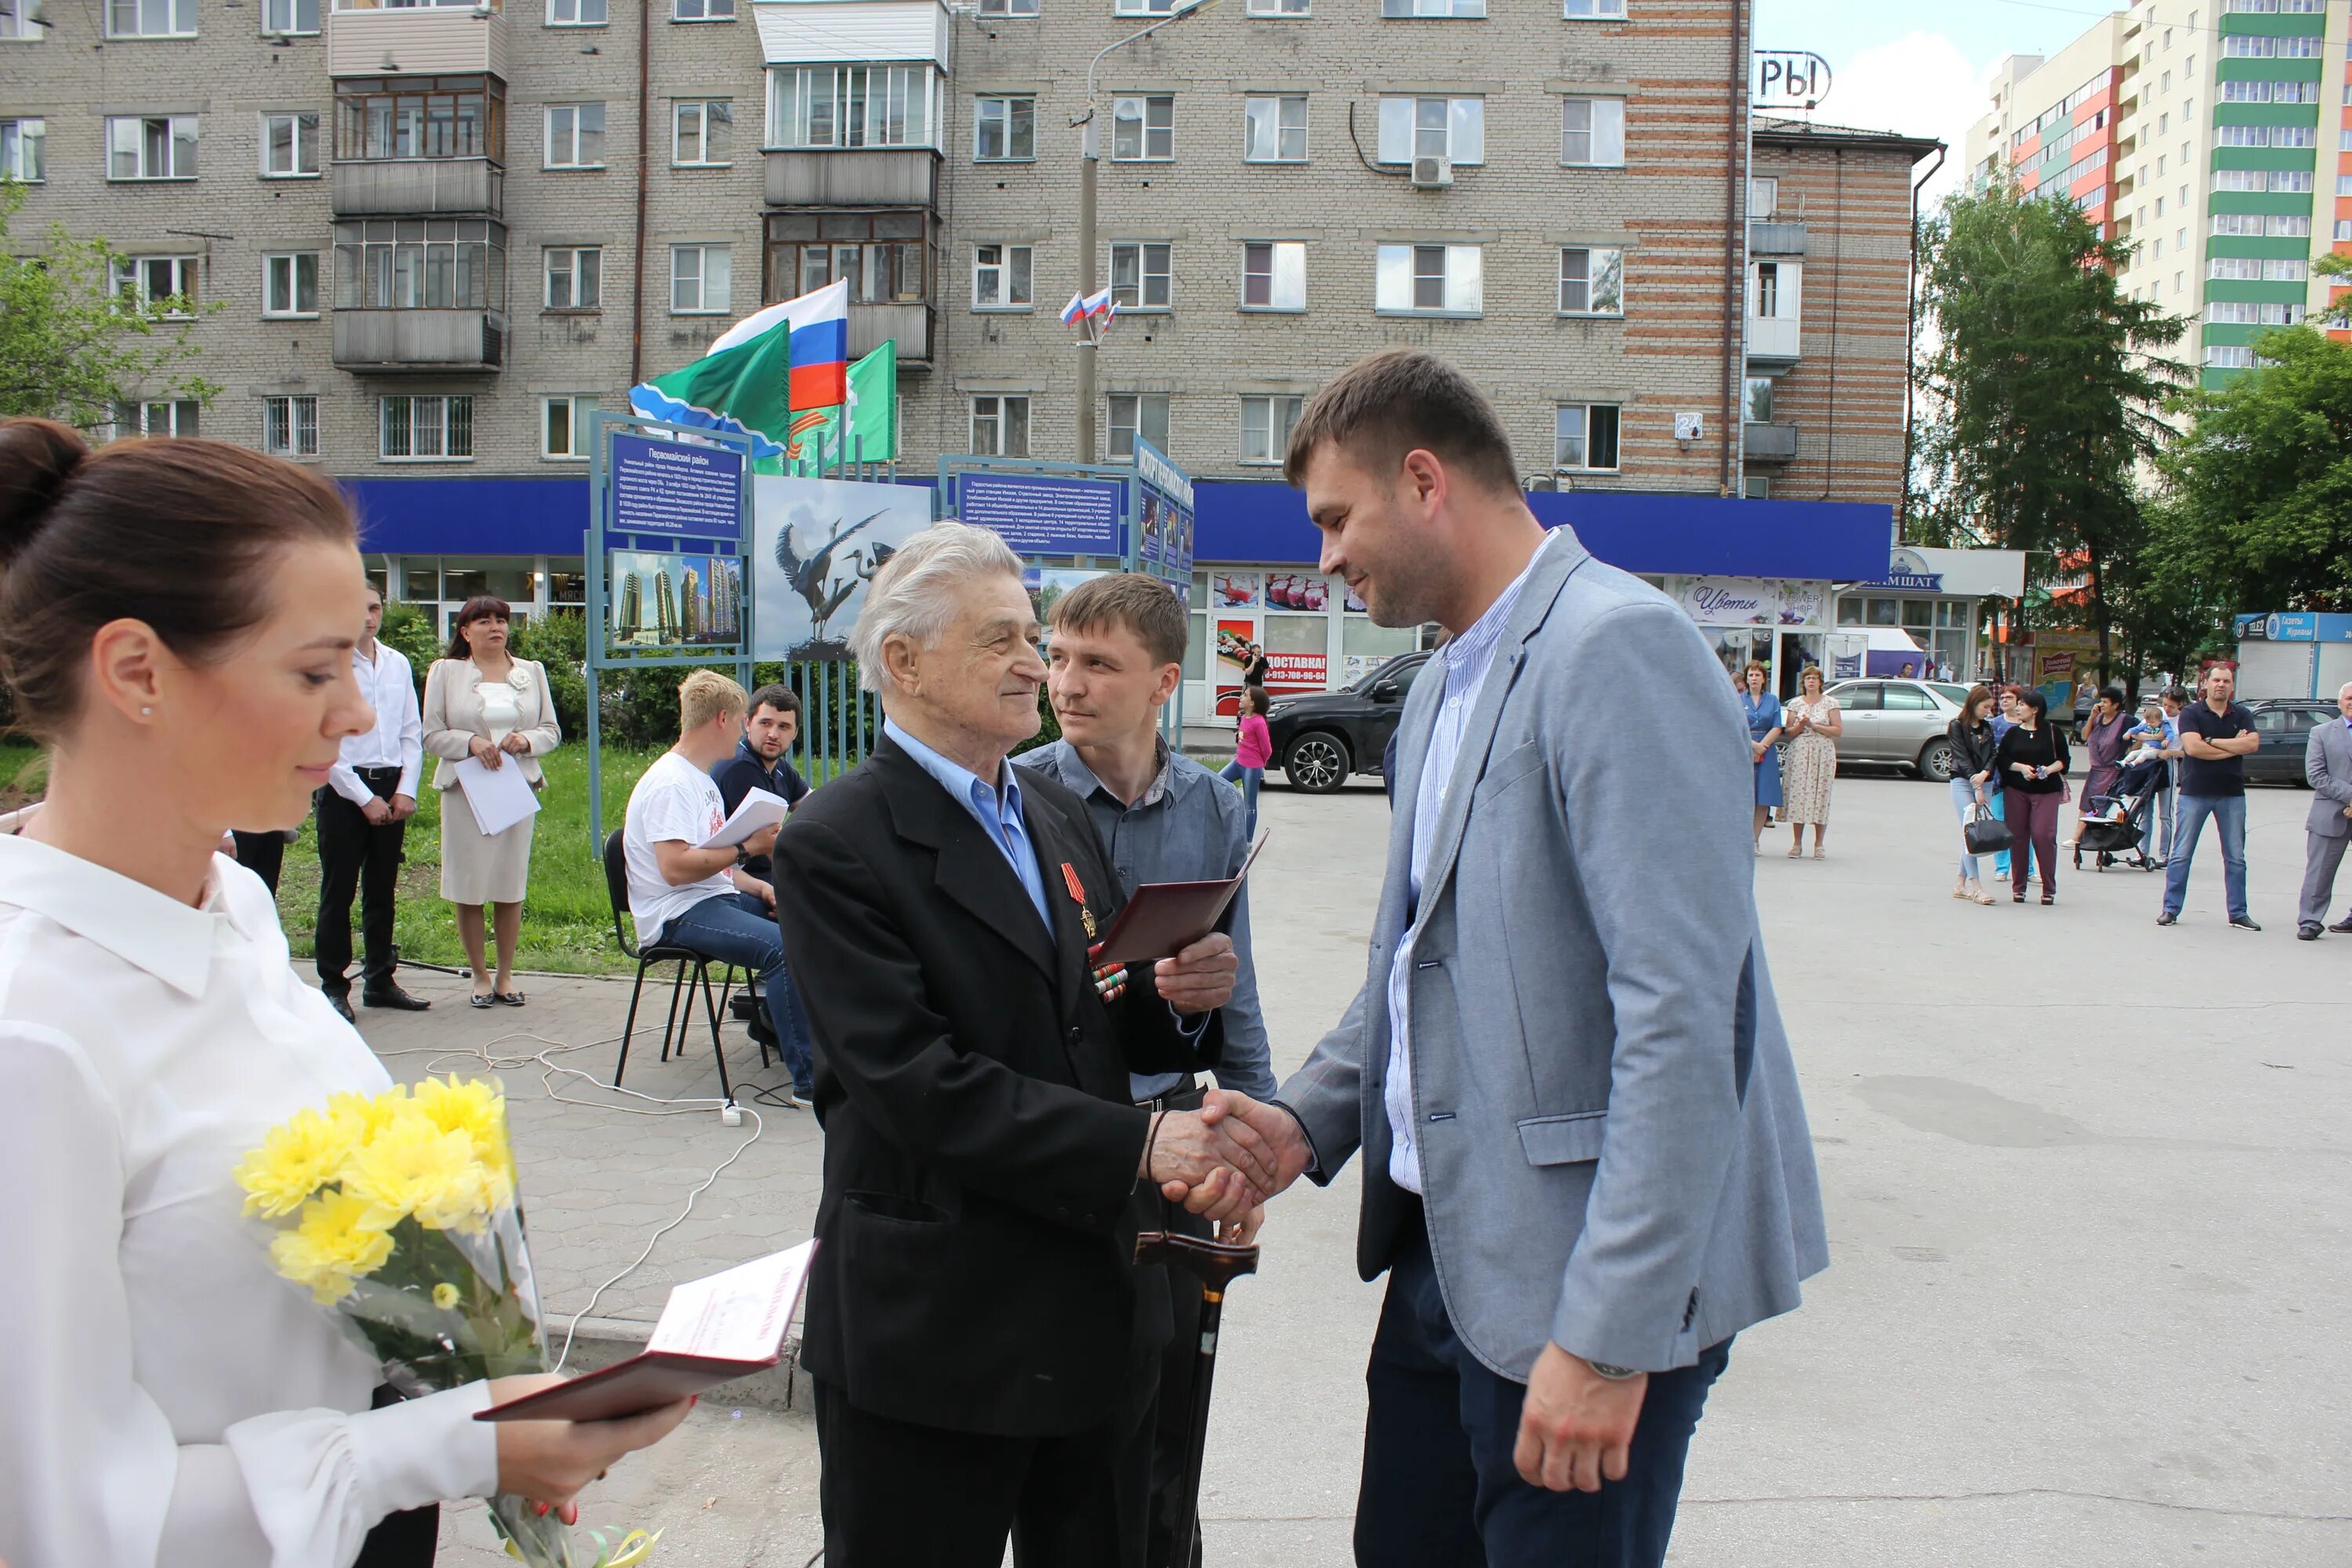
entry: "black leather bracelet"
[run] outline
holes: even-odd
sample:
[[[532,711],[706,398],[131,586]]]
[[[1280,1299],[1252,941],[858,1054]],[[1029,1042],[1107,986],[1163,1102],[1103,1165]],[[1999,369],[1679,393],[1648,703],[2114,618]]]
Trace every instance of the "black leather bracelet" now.
[[[1588,1365],[1596,1374],[1608,1381],[1627,1381],[1643,1374],[1637,1369],[1628,1368],[1609,1363],[1588,1362]]]

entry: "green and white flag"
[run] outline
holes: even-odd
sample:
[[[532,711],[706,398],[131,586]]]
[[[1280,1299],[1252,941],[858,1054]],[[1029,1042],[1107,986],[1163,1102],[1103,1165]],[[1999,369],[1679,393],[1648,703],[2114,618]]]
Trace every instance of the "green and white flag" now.
[[[853,460],[871,463],[894,461],[897,456],[897,352],[894,339],[849,365],[847,375],[848,406],[793,412],[788,454],[780,462],[756,464],[760,471],[810,475],[817,472],[821,453],[823,465],[829,469]]]

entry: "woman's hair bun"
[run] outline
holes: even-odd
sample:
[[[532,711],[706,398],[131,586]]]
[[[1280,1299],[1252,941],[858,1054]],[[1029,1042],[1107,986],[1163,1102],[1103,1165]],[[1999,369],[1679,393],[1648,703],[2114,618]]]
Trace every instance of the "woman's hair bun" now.
[[[6,565],[28,547],[48,518],[66,484],[91,453],[83,437],[70,426],[50,420],[26,417],[0,421],[0,565]]]

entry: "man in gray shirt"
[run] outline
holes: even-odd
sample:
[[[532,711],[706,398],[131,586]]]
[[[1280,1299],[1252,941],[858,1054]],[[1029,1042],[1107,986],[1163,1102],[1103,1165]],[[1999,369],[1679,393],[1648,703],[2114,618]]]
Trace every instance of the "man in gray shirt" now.
[[[1203,766],[1171,749],[1158,734],[1158,719],[1180,681],[1187,633],[1184,607],[1166,584],[1138,574],[1095,578],[1061,596],[1049,611],[1049,693],[1064,739],[1014,758],[1017,764],[1047,773],[1083,800],[1127,894],[1145,882],[1208,880],[1235,875],[1247,857],[1242,795]],[[1153,1421],[1150,1563],[1191,1563],[1191,1550],[1171,1551],[1171,1513],[1183,1467],[1201,1304],[1198,1282],[1181,1270],[1169,1269],[1175,1331],[1163,1355]],[[1220,1013],[1226,1045],[1216,1075],[1220,1087],[1265,1100],[1276,1090],[1251,956],[1245,889],[1231,906],[1230,932],[1240,964],[1232,997]],[[1137,1105],[1174,1111],[1200,1108],[1203,1090],[1189,1074],[1130,1079]],[[1211,1226],[1179,1206],[1170,1205],[1168,1228],[1207,1236]],[[1253,1214],[1229,1226],[1226,1239],[1247,1240],[1259,1218]]]

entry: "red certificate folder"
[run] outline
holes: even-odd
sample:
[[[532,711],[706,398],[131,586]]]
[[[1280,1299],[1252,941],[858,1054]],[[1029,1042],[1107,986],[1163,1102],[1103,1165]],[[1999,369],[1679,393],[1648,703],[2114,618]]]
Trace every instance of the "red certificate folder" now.
[[[1230,879],[1205,881],[1148,883],[1137,887],[1089,961],[1097,965],[1150,963],[1172,955],[1213,931],[1226,911],[1270,834],[1261,836],[1239,872]]]

